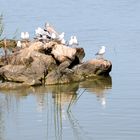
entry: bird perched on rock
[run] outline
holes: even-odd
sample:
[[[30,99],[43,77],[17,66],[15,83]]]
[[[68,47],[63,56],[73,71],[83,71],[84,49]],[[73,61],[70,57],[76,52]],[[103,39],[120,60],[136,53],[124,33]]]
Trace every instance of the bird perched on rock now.
[[[73,45],[74,40],[73,42],[73,36],[71,36],[69,42],[69,46]]]
[[[20,48],[22,47],[21,41],[18,41],[17,43],[17,47],[21,47]]]
[[[76,45],[78,45],[78,41],[76,36],[71,36],[69,42],[69,46]]]
[[[51,35],[51,39],[56,39],[56,37],[57,37],[55,33],[52,33]]]
[[[75,42],[72,42],[76,45],[78,45],[78,41],[76,36],[73,36],[73,41]]]
[[[54,28],[47,22],[46,24],[45,22],[45,26],[44,31],[46,31],[50,33],[50,34],[54,33],[57,37],[58,35],[58,34]]]
[[[21,32],[21,39],[26,40],[30,39],[29,38],[29,33],[27,32]]]
[[[60,41],[64,39],[64,37],[65,33],[63,32],[58,36],[58,40],[60,40]]]
[[[28,40],[29,38],[29,33],[27,32],[25,32],[25,39]]]
[[[21,39],[25,39],[25,37],[24,32],[21,32]]]
[[[40,27],[38,27],[35,31],[36,39],[42,40],[46,40],[51,39],[51,34],[47,31],[46,31]]]
[[[103,58],[103,56],[105,53],[105,46],[101,46],[101,49],[94,55],[100,56],[98,57]]]
[[[61,40],[61,44],[65,45],[66,43],[65,39],[64,38]]]
[[[45,32],[42,28],[38,27],[35,31],[35,35],[38,37],[42,36],[44,33]]]

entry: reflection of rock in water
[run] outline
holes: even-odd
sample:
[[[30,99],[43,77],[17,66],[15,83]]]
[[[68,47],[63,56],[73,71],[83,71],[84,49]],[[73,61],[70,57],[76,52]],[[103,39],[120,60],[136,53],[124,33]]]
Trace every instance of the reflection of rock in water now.
[[[21,87],[17,89],[9,90],[1,90],[1,93],[6,95],[7,101],[7,108],[14,106],[14,101],[16,102],[16,106],[18,107],[18,103],[24,98],[27,98],[28,96],[28,95],[32,94],[36,97],[37,105],[37,111],[42,112],[43,109],[47,107],[47,103],[46,99],[49,94],[50,98],[54,99],[54,101],[58,104],[64,105],[65,104],[69,103],[73,98],[73,101],[76,97],[76,91],[77,91],[79,87],[79,83],[71,83],[73,84],[56,85],[49,86],[43,87],[45,86],[31,87]],[[12,103],[11,101],[12,99]]]
[[[89,79],[80,83],[80,87],[85,88],[91,92],[96,93],[94,94],[99,94],[104,92],[104,90],[109,89],[113,88],[112,87],[112,80],[110,76],[106,77],[96,77],[93,79]]]
[[[51,90],[53,97],[58,104],[62,103],[60,104],[62,105],[66,103],[68,103],[73,99],[75,99],[77,95],[76,93],[77,89],[78,91],[79,85],[78,83],[73,83],[75,84],[70,84],[62,85],[52,86],[48,88],[51,89]]]
[[[107,90],[112,88],[112,80],[110,76],[106,77],[96,77],[93,79],[89,79],[80,83],[80,87],[85,88],[89,91],[96,94],[97,98],[103,107],[107,106],[106,105],[106,99],[105,94],[107,91]]]
[[[5,122],[4,117],[5,119],[4,112],[4,101],[1,97],[0,95],[0,140],[4,140],[5,138]]]
[[[68,117],[67,114],[67,108],[68,104],[77,97],[76,91],[78,90],[79,86],[79,84],[78,83],[75,83],[71,84],[61,85],[47,86],[46,89],[48,93],[52,93],[51,95],[52,97],[48,99],[52,101],[50,102],[48,102],[48,109],[47,107],[48,112],[47,119],[48,125],[51,120],[51,124],[53,124],[55,125],[50,127],[55,127],[54,128],[55,138],[57,140],[61,140],[63,136],[63,127],[65,120],[66,122]],[[47,130],[48,134],[47,134],[48,136],[51,131],[51,130]],[[52,117],[52,113],[53,111],[53,115]],[[53,116],[53,120],[52,118]],[[51,126],[47,126],[49,127]]]
[[[112,82],[111,77],[107,77],[105,78],[101,77],[97,77],[93,79],[89,79],[80,83],[76,83],[61,85],[46,86],[45,88],[44,86],[25,88],[21,88],[17,90],[13,90],[3,91],[1,92],[4,93],[8,100],[7,99],[8,104],[7,104],[9,108],[12,108],[11,102],[12,103],[16,104],[17,109],[19,107],[18,106],[23,98],[26,98],[31,94],[36,98],[37,108],[36,108],[38,113],[43,111],[47,111],[46,112],[42,114],[48,114],[45,116],[47,120],[46,119],[47,129],[47,136],[46,140],[50,138],[52,133],[54,134],[57,140],[62,139],[63,135],[64,127],[66,120],[71,126],[72,131],[73,129],[73,134],[76,140],[77,139],[81,139],[87,136],[86,135],[86,134],[78,122],[77,118],[74,117],[74,115],[71,110],[71,105],[73,108],[74,103],[79,100],[79,96],[83,95],[81,90],[85,89],[93,93],[95,93],[102,105],[103,106],[107,105],[106,104],[106,98],[104,93],[106,93],[106,90],[111,88],[112,86]],[[78,93],[79,85],[82,88],[79,90],[82,93]],[[51,128],[53,129],[48,129]],[[15,101],[16,98],[16,102]]]
[[[111,77],[94,77],[93,79],[89,79],[80,83],[75,83],[60,85],[55,85],[49,86],[43,87],[45,86],[33,87],[25,87],[13,90],[1,90],[1,93],[5,93],[7,96],[7,103],[9,99],[9,103],[11,99],[12,98],[10,97],[15,98],[17,103],[21,100],[19,99],[26,98],[29,94],[33,94],[36,96],[37,104],[38,105],[37,108],[38,111],[42,111],[43,109],[47,107],[46,102],[45,96],[51,93],[50,96],[54,99],[55,103],[63,105],[71,105],[71,103],[75,101],[77,97],[77,92],[79,88],[79,84],[80,86],[80,87],[85,89],[92,93],[95,93],[99,100],[103,106],[107,103],[106,102],[105,94],[108,89],[111,89],[112,85],[112,81]]]
[[[46,104],[43,102],[46,102],[45,99],[44,99],[47,94],[51,93],[52,97],[57,104],[61,104],[62,105],[67,104],[65,105],[69,104],[78,98],[76,92],[78,91],[79,87],[79,83],[70,83],[72,84],[56,85],[49,86],[43,87],[45,86],[33,87],[26,87],[20,88],[13,90],[1,90],[1,93],[5,93],[7,96],[7,100],[9,97],[9,101],[11,100],[11,96],[15,98],[17,103],[21,100],[19,99],[26,98],[29,94],[33,94],[36,96],[38,107],[37,107],[40,112],[44,107],[45,106],[46,108]],[[105,97],[104,93],[109,89],[111,89],[112,85],[112,81],[111,77],[94,77],[93,79],[89,79],[80,83],[80,87],[85,89],[93,93],[95,93],[99,100],[100,100],[101,104],[105,105],[106,103]],[[7,101],[8,103],[8,100]]]

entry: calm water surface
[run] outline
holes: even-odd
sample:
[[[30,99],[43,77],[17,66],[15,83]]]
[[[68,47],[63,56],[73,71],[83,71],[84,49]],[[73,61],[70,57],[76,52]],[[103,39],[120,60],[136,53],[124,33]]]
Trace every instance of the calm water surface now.
[[[86,54],[84,61],[94,58],[94,55],[101,45],[105,45],[107,49],[105,57],[113,62],[113,67],[112,71],[107,79],[103,78],[97,79],[90,79],[84,82],[67,85],[62,85],[43,87],[33,87],[26,89],[25,88],[21,89],[4,91],[0,89],[0,140],[72,140],[140,140],[140,65],[139,61],[140,51],[140,1],[138,0],[87,0],[73,0],[69,1],[59,0],[60,1],[54,0],[48,1],[42,0],[38,1],[28,0],[0,0],[0,13],[4,13],[5,30],[4,35],[9,38],[13,37],[16,30],[17,39],[18,39],[21,31],[29,31],[31,38],[34,36],[34,30],[39,26],[44,26],[45,21],[48,21],[54,25],[59,32],[66,31],[66,39],[69,39],[72,34],[77,35],[81,47],[85,49]]]

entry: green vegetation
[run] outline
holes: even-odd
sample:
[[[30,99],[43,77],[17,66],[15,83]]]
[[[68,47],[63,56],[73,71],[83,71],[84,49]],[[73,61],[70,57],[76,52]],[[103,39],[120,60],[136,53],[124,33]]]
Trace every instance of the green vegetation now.
[[[0,14],[0,48],[5,47],[11,48],[10,47],[12,48],[16,46],[16,35],[18,30],[16,30],[14,34],[12,39],[7,39],[4,33],[4,27],[5,29],[3,18],[4,20],[3,15],[4,14]]]
[[[3,18],[3,14],[1,14],[0,17],[0,39],[2,35],[4,30]]]

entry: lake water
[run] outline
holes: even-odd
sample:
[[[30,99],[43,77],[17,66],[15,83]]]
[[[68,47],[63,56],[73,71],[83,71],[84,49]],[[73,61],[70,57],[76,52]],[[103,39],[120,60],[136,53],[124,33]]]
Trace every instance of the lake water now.
[[[0,13],[4,14],[5,31],[3,35],[11,39],[15,34],[16,29],[17,31],[16,35],[18,39],[21,31],[29,31],[31,38],[34,36],[34,30],[39,26],[43,26],[46,21],[50,22],[59,32],[66,32],[66,39],[69,39],[72,34],[76,35],[80,43],[80,46],[84,48],[86,54],[84,61],[94,58],[94,55],[100,47],[101,45],[105,45],[107,49],[106,50],[105,58],[112,61],[113,67],[109,77],[106,79],[102,78],[98,79],[90,79],[84,82],[67,85],[62,85],[21,89],[4,91],[0,89],[0,140],[72,140],[140,140],[140,64],[139,60],[140,52],[140,0],[85,0],[73,0],[69,1],[63,0],[50,0],[52,1],[42,0],[37,1],[29,0],[0,0]]]

